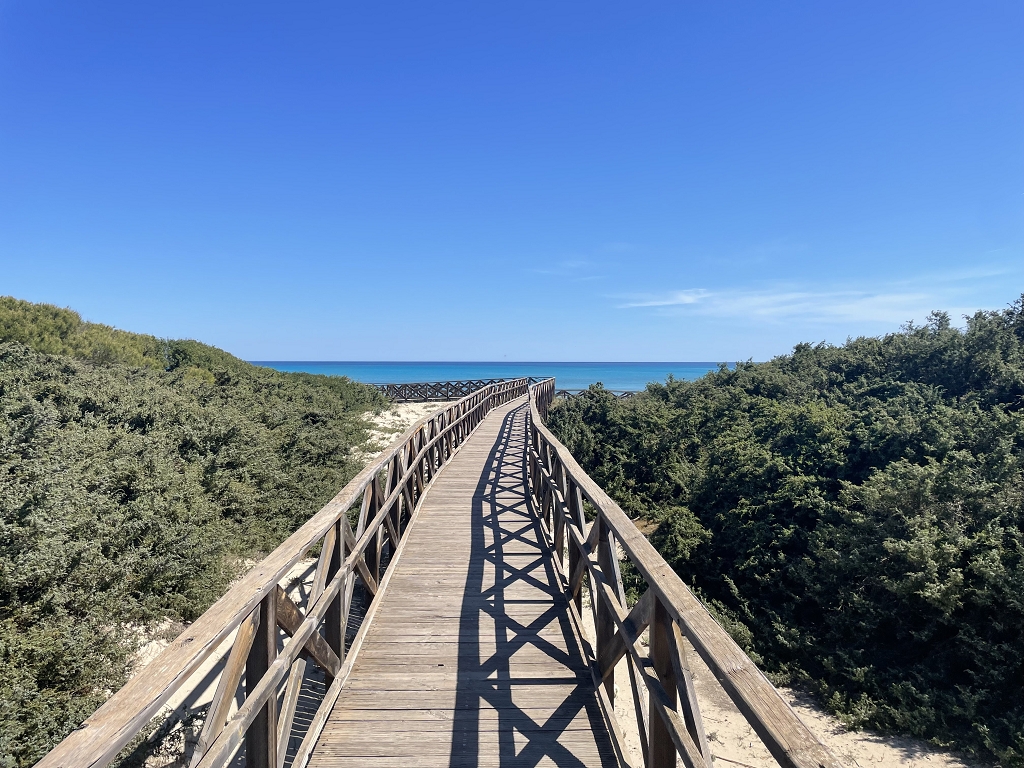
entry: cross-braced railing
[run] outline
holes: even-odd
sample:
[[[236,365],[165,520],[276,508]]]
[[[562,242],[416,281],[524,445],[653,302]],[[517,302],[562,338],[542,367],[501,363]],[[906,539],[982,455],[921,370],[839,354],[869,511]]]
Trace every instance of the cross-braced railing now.
[[[466,396],[485,386],[504,383],[511,379],[485,379],[481,380],[461,380],[425,382],[372,384],[392,402],[418,402],[447,401]],[[530,383],[534,383],[535,379],[529,379]]]
[[[621,509],[580,467],[568,451],[542,423],[555,393],[554,378],[531,386],[528,468],[531,498],[540,516],[575,621],[581,626],[585,590],[593,613],[596,647],[589,648],[591,668],[605,712],[614,723],[614,682],[616,667],[625,656],[643,760],[646,768],[675,768],[678,757],[687,768],[710,768],[713,761],[701,716],[683,639],[689,641],[782,768],[839,768],[840,764],[796,716],[774,687],[709,613]],[[648,587],[633,607],[627,604],[620,567],[619,549]],[[650,633],[646,647],[641,636],[646,629]],[[588,524],[586,511],[592,511],[594,520]]]
[[[377,459],[370,463],[330,502],[237,583],[143,670],[37,764],[37,768],[102,768],[146,727],[174,695],[192,684],[201,665],[227,643],[231,644],[189,768],[221,768],[244,748],[247,768],[282,768],[286,762],[288,744],[308,663],[324,670],[328,689],[291,763],[294,768],[302,768],[354,662],[388,581],[403,543],[403,536],[428,487],[493,407],[527,393],[526,378],[488,384],[433,415],[420,420]],[[297,604],[281,585],[298,562],[319,547],[312,584]],[[357,585],[371,597],[370,605],[354,638],[346,644],[345,632]],[[233,714],[231,704],[243,687],[244,699]],[[354,528],[348,518],[358,510]]]
[[[585,389],[559,389],[554,392],[553,398],[568,398],[577,397],[587,393],[591,390]],[[610,389],[612,390],[604,390],[618,399],[628,399],[638,394],[643,390],[628,390]]]

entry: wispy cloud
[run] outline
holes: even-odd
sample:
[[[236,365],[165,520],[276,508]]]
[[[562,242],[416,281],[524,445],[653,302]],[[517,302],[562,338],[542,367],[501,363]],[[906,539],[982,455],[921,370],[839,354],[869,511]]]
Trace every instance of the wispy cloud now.
[[[708,297],[714,295],[703,289],[692,289],[672,292],[657,296],[639,297],[634,300],[618,305],[618,308],[659,307],[681,306],[695,304]]]
[[[766,322],[860,323],[867,322],[881,322],[892,325],[911,320],[922,321],[931,310],[944,309],[956,317],[972,311],[978,307],[948,305],[948,298],[929,292],[846,290],[802,290],[784,289],[711,291],[703,289],[687,289],[630,298],[616,306],[621,309],[652,308],[663,314],[689,314],[728,318],[744,318]]]
[[[993,295],[1006,302],[1006,288],[1024,278],[1024,270],[1017,265],[981,262],[958,269],[943,270],[885,282],[835,284],[794,282],[740,286],[724,289],[688,288],[612,297],[618,309],[638,311],[647,310],[656,314],[701,316],[751,321],[769,324],[799,324],[844,325],[853,328],[873,323],[893,327],[909,320],[920,322],[933,310],[947,311],[955,321],[980,309],[999,309],[1004,305],[991,305]]]

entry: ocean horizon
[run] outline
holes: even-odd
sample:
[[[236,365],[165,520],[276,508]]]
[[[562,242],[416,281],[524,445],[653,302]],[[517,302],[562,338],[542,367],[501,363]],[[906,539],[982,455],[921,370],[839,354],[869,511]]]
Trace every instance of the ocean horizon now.
[[[719,368],[720,363],[703,361],[663,362],[444,362],[410,361],[249,361],[253,364],[287,372],[300,372],[347,377],[368,384],[406,383],[480,379],[530,377],[544,378],[554,376],[559,389],[584,389],[596,382],[611,390],[643,390],[649,382],[665,382],[669,376],[683,380],[695,380]]]

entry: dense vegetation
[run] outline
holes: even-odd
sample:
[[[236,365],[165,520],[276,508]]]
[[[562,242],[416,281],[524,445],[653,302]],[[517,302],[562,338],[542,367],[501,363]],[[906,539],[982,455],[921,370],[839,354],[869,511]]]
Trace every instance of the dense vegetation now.
[[[220,350],[191,341],[166,341],[85,322],[68,310],[0,297],[0,669],[0,766],[30,765],[85,718],[123,681],[139,628],[167,619],[191,621],[221,594],[229,581],[321,507],[357,470],[350,449],[365,440],[363,413],[384,405],[376,390],[344,379],[280,373],[250,365]]]
[[[741,645],[777,680],[809,687],[852,724],[925,737],[1009,766],[1024,763],[1024,298],[1005,311],[976,313],[961,332],[937,312],[923,328],[910,326],[883,338],[858,338],[840,347],[799,345],[791,355],[721,370],[695,382],[669,381],[623,402],[598,387],[552,408],[549,423],[586,469],[632,515],[659,522],[651,539],[685,581],[694,586]]]

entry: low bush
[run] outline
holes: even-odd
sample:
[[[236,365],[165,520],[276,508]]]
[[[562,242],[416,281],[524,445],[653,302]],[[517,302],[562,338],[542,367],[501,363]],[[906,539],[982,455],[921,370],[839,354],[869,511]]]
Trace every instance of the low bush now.
[[[189,341],[164,341],[84,322],[72,311],[0,298],[0,668],[0,764],[29,766],[80,723],[125,680],[140,628],[166,620],[191,621],[220,596],[232,578],[275,546],[343,487],[359,468],[351,450],[366,441],[364,414],[385,404],[375,389],[341,378],[282,373],[253,366],[212,347]]]
[[[776,681],[812,687],[827,706],[854,725],[924,737],[1006,765],[1024,764],[1024,298],[1003,312],[977,312],[960,331],[938,312],[922,327],[910,326],[882,338],[859,338],[840,346],[799,344],[792,353],[762,364],[744,363],[691,382],[668,380],[624,401],[597,387],[552,407],[548,423],[590,474],[632,515],[660,522],[651,539],[679,574],[716,610],[723,624]]]

